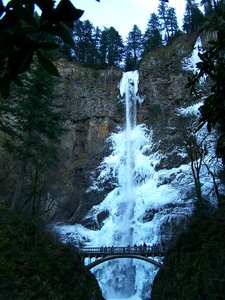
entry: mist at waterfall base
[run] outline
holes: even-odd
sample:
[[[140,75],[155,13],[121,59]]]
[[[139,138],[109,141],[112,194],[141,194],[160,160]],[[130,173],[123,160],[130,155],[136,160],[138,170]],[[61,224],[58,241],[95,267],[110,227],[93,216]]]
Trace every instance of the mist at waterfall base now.
[[[94,206],[85,218],[93,221],[96,225],[96,229],[89,229],[79,224],[75,225],[56,225],[55,230],[60,233],[62,241],[66,243],[72,241],[76,244],[95,247],[106,246],[123,246],[147,243],[148,245],[157,244],[171,238],[170,224],[176,219],[184,220],[192,213],[193,205],[193,196],[189,201],[187,196],[194,187],[190,164],[184,164],[178,168],[155,170],[163,156],[160,152],[153,152],[153,131],[149,129],[143,124],[136,125],[136,103],[142,101],[138,95],[138,71],[124,73],[120,85],[121,100],[126,108],[126,125],[124,129],[120,128],[116,133],[112,133],[108,140],[112,154],[105,157],[98,169],[99,175],[88,190],[89,194],[94,190],[102,191],[109,182],[114,188],[99,205]],[[95,275],[98,281],[105,299],[120,299],[145,300],[150,299],[151,287],[158,268],[148,263],[135,259],[123,259],[125,258],[102,263],[91,270]],[[202,178],[202,189],[204,195],[209,195],[213,188],[213,182],[204,166],[201,171]],[[196,114],[200,104],[176,111],[181,115]],[[98,216],[105,213],[107,217],[99,223]],[[178,155],[187,156],[183,148]],[[205,134],[206,130],[203,128],[200,135]],[[160,261],[164,258],[154,258]]]

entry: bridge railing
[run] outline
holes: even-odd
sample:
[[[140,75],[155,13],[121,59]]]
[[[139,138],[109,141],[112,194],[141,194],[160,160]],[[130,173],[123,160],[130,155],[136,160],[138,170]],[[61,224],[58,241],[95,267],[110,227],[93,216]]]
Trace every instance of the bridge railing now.
[[[79,249],[81,255],[84,256],[99,256],[121,254],[131,254],[152,255],[162,255],[165,253],[166,249],[164,246],[160,245],[154,245],[150,246],[139,246],[115,247],[84,247]]]

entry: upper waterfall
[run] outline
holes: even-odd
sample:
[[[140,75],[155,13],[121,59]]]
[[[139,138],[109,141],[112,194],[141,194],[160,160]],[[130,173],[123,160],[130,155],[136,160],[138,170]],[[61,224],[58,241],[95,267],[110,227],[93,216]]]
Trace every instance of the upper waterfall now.
[[[118,246],[125,247],[129,245],[158,244],[167,239],[172,233],[171,222],[179,217],[182,221],[191,213],[192,207],[191,203],[183,200],[181,194],[187,186],[187,182],[190,178],[190,169],[186,164],[178,168],[155,170],[162,157],[161,153],[153,151],[153,131],[149,129],[143,124],[136,124],[136,115],[137,103],[140,99],[138,95],[138,83],[139,79],[138,71],[124,73],[120,83],[120,101],[125,104],[126,118],[125,125],[116,132],[111,134],[107,141],[110,145],[111,154],[103,159],[98,169],[99,174],[88,191],[98,190],[98,186],[104,187],[108,181],[113,188],[99,205],[95,205],[86,216],[85,220],[91,220],[89,228],[81,225],[67,226],[61,226],[57,227],[65,241],[73,239],[75,243],[87,246]],[[144,262],[130,259],[121,259],[103,263],[95,267],[93,271],[98,280],[106,299],[129,299],[133,296],[137,299],[149,299],[151,286],[158,269],[154,266]]]

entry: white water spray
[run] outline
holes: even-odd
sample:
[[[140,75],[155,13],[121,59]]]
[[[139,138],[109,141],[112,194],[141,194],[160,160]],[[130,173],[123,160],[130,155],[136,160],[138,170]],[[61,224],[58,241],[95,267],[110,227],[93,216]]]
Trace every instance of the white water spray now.
[[[126,105],[126,128],[110,136],[108,140],[111,145],[111,154],[103,160],[99,168],[100,174],[89,190],[96,189],[100,186],[104,186],[107,182],[111,182],[115,187],[100,204],[93,207],[86,217],[97,223],[98,229],[88,229],[81,225],[67,226],[57,226],[56,230],[60,232],[63,240],[67,242],[73,239],[76,243],[94,247],[107,246],[123,246],[146,243],[150,245],[160,243],[161,239],[171,233],[171,223],[175,223],[179,215],[184,217],[190,215],[192,210],[191,202],[185,201],[181,197],[193,187],[190,165],[182,165],[178,168],[155,170],[155,166],[159,163],[162,156],[158,153],[152,153],[152,131],[148,130],[145,125],[141,124],[136,125],[136,104],[138,100],[138,71],[124,73],[120,86],[120,92],[122,100]],[[136,299],[146,300],[150,298],[151,285],[158,270],[155,266],[142,261],[126,259],[112,260],[99,265],[92,270],[98,280],[105,299]],[[99,221],[98,217],[105,214],[105,219]],[[209,180],[205,177],[208,184]]]
[[[93,189],[110,181],[114,183],[115,187],[106,197],[101,204],[93,207],[86,217],[86,219],[90,219],[97,220],[98,216],[104,212],[108,212],[108,216],[99,226],[99,230],[94,230],[88,229],[81,225],[69,226],[61,226],[57,228],[63,236],[69,237],[86,246],[125,246],[146,243],[150,245],[160,242],[160,225],[166,216],[160,213],[156,213],[151,222],[145,222],[146,211],[154,209],[159,211],[163,205],[179,200],[178,191],[169,185],[159,185],[159,178],[163,179],[164,175],[155,171],[155,165],[160,161],[160,155],[156,153],[152,153],[152,132],[148,130],[144,124],[136,125],[136,104],[139,99],[138,94],[138,71],[130,72],[124,73],[120,85],[120,95],[126,107],[126,124],[125,129],[111,135],[108,140],[112,146],[111,148],[112,152],[110,156],[104,158],[100,166],[100,173],[96,182],[93,182]],[[154,266],[148,263],[141,261],[129,259],[121,259],[103,263],[92,270],[98,280],[104,296],[107,299],[139,299],[144,300],[150,297],[151,284],[158,269]]]

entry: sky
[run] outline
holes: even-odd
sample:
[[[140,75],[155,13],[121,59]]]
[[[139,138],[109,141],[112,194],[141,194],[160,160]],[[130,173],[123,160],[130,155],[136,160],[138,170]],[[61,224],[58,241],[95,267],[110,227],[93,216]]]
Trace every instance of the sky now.
[[[84,13],[81,19],[82,21],[89,20],[95,27],[99,26],[101,30],[104,27],[114,27],[125,40],[128,35],[128,33],[132,30],[134,25],[137,25],[141,30],[144,34],[150,16],[153,12],[157,13],[157,8],[161,0],[101,0],[98,2],[95,0],[71,0],[76,8],[83,9]],[[178,19],[179,27],[182,28],[182,23],[183,17],[185,10],[186,0],[169,0],[169,7],[175,7]]]

